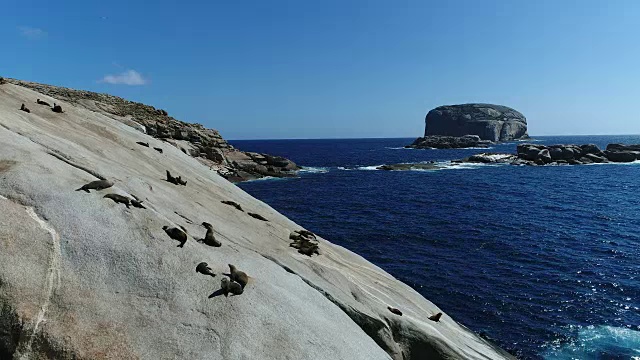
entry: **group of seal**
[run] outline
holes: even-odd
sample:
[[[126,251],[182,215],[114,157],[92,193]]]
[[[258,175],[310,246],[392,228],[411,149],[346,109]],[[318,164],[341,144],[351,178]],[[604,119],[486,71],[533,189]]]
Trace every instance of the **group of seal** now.
[[[181,185],[186,186],[187,182],[186,180],[182,180],[181,176],[175,177],[172,176],[169,170],[166,170],[166,173],[167,179],[165,180],[176,185]]]
[[[314,254],[320,255],[319,246],[315,234],[307,230],[297,230],[291,233],[289,237],[293,242],[289,245],[292,247],[298,249],[298,252],[304,255],[311,256]]]
[[[221,280],[221,289],[226,298],[230,293],[234,295],[239,295],[243,293],[244,289],[248,282],[248,278],[247,274],[239,270],[232,264],[228,264],[230,269],[229,278],[223,277]],[[196,267],[196,272],[201,274],[210,276],[215,277],[216,275],[206,262],[200,262]]]
[[[438,313],[428,317],[428,319],[435,322],[439,322],[440,319],[443,314],[441,313],[443,312],[438,312]],[[390,312],[399,316],[402,316],[403,314],[399,309],[389,306],[387,308]]]
[[[54,103],[54,106],[50,109],[54,112],[59,113],[63,113],[62,107],[61,106]],[[36,101],[37,104],[41,105],[50,106],[50,104],[46,102],[41,100],[38,98]],[[20,110],[25,112],[30,113],[30,110],[22,103]]]

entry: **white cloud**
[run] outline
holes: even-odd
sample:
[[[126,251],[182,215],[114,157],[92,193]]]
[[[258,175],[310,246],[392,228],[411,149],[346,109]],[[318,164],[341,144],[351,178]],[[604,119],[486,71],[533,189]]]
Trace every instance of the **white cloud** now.
[[[112,84],[137,85],[143,85],[147,83],[147,79],[143,78],[141,74],[134,70],[127,70],[122,73],[114,75],[107,75],[102,78],[100,82]]]
[[[24,37],[34,40],[43,38],[47,36],[47,32],[39,28],[37,28],[26,26],[19,26],[18,29]]]

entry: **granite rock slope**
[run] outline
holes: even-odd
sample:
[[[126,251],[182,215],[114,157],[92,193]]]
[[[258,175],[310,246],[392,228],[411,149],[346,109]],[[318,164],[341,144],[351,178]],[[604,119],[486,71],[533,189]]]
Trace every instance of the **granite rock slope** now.
[[[438,323],[427,319],[441,310],[406,285],[354,253],[317,236],[319,255],[305,256],[291,247],[290,234],[302,228],[264,203],[258,201],[191,156],[102,113],[13,84],[0,85],[0,227],[0,359],[441,359],[499,359],[512,357],[443,314]],[[249,282],[240,296],[220,296],[220,280],[228,270],[231,263],[249,275]],[[110,192],[141,199],[146,208],[129,208],[103,197]],[[162,230],[162,226],[183,227],[189,235],[183,249]],[[113,187],[88,193],[74,190],[101,177],[114,181]],[[65,113],[55,113],[45,106],[31,105],[31,114],[19,111],[20,105],[38,99],[62,105]],[[222,247],[211,247],[195,241],[206,234],[202,222],[210,223]],[[205,276],[194,271],[200,262],[206,262],[217,276]],[[184,187],[164,180],[166,170],[188,182]],[[389,312],[389,305],[402,311],[402,316]],[[234,201],[242,210],[220,201]],[[259,214],[265,221],[246,214]],[[140,146],[137,142],[149,143],[150,147]]]

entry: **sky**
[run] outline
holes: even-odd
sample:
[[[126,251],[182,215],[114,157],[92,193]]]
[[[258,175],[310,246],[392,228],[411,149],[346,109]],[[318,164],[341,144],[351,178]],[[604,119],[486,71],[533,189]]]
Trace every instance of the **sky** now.
[[[527,116],[530,135],[640,134],[640,115],[633,110],[640,98],[640,1],[632,0],[473,0],[401,1],[298,0],[192,1],[60,1],[6,0],[0,19],[0,76],[112,94],[162,108],[180,120],[200,123],[218,130],[228,139],[415,137],[423,135],[425,114],[438,105],[477,102],[500,104],[515,108]]]

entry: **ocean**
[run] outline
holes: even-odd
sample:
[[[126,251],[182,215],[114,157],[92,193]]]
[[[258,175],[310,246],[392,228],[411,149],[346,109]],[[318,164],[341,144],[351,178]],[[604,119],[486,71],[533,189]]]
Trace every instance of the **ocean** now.
[[[515,152],[516,143],[497,144],[491,149],[420,150],[401,148],[415,139],[343,139],[339,140],[283,140],[229,141],[240,149],[284,156],[305,167],[299,178],[257,180],[237,185],[308,229],[361,255],[412,287],[459,322],[522,359],[640,359],[640,163],[542,167],[499,165],[460,165],[438,170],[392,171],[374,170],[377,165],[407,162],[445,162],[481,152]],[[640,143],[640,136],[565,136],[534,138],[540,144],[596,144],[603,149],[609,143]]]

